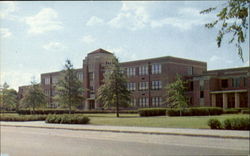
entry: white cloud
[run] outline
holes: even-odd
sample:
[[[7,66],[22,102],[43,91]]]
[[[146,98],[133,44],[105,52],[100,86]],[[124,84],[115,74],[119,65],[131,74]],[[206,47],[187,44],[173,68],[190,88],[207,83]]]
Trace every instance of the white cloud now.
[[[93,36],[89,35],[85,35],[87,36],[82,37],[81,41],[82,39],[82,43],[83,42],[87,44],[90,44],[96,41],[96,40]]]
[[[220,58],[218,56],[214,55],[211,57],[210,57],[209,61],[213,62],[216,61],[220,60]]]
[[[10,1],[6,1],[4,2],[0,2],[0,18],[3,19],[12,19],[15,17],[11,14],[17,11],[18,9],[16,5],[16,2]]]
[[[138,59],[138,58],[135,53],[131,53],[128,49],[124,48],[124,47],[112,48],[107,47],[106,49],[111,52],[115,54],[115,56],[122,60],[118,60],[121,61],[132,61]]]
[[[250,66],[249,61],[250,60],[246,61],[245,62],[244,66]]]
[[[91,26],[101,24],[103,24],[104,20],[103,22],[103,19],[100,18],[95,16],[93,16],[87,21],[86,25],[89,26]]]
[[[58,19],[58,15],[56,11],[51,8],[43,8],[41,11],[36,14],[36,15],[24,18],[25,23],[29,25],[30,27],[29,31],[28,32],[32,34],[40,34],[51,31],[56,30],[62,29],[62,21],[61,23]]]
[[[47,50],[62,50],[66,48],[66,46],[59,42],[50,42],[47,44],[43,45],[43,48]]]
[[[7,38],[11,36],[12,34],[9,30],[8,28],[0,28],[0,37],[3,38]]]

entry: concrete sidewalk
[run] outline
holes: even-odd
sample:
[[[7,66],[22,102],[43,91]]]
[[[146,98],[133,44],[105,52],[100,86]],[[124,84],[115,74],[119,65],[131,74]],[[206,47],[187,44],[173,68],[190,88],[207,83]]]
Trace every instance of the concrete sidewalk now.
[[[87,125],[65,124],[48,124],[43,121],[21,122],[2,122],[1,120],[0,124],[1,126],[16,127],[21,127],[40,128],[59,129],[72,130],[93,131],[111,132],[124,133],[137,133],[146,134],[167,135],[179,135],[186,136],[207,137],[217,137],[221,138],[240,139],[250,139],[249,135],[249,131],[227,130],[218,130],[202,129],[198,129],[176,128],[163,128],[141,127],[136,127],[114,126],[92,125]]]

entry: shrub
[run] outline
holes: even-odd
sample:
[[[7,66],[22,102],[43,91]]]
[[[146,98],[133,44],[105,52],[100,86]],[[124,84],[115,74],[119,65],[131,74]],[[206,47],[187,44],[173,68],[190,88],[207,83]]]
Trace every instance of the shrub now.
[[[16,112],[19,114],[25,115],[32,114],[39,114],[43,115],[44,113],[44,115],[47,114],[45,115],[52,114],[64,114],[69,113],[69,110],[65,109],[38,109],[33,111],[33,110],[26,109],[22,109]],[[72,112],[72,114],[76,112],[73,110],[72,110],[71,114]]]
[[[46,119],[46,123],[53,123],[68,124],[86,124],[88,123],[90,119],[87,117],[82,115],[76,114],[65,114],[61,115],[48,115]]]
[[[146,116],[144,117],[151,116],[165,116],[166,114],[166,108],[146,108],[142,109],[139,109],[138,112],[140,116]]]
[[[223,124],[223,128],[225,129],[232,130],[250,130],[250,118],[232,118],[224,120]]]
[[[0,117],[0,121],[44,121],[46,119],[46,115],[14,115],[16,116],[12,115],[1,115]]]
[[[224,109],[223,112],[225,114],[236,114],[240,113],[241,109],[234,108],[230,108],[228,109]]]
[[[221,129],[222,127],[221,122],[217,119],[209,119],[208,122],[208,127],[209,125],[211,129]]]
[[[242,114],[250,114],[250,109],[246,110],[242,110]]]
[[[223,109],[218,107],[189,107],[191,108],[187,108],[183,111],[182,112],[182,116],[199,116],[216,115],[221,115],[223,113]],[[180,116],[180,110],[179,108],[175,108],[173,109],[169,109],[167,113],[168,115],[169,116]]]

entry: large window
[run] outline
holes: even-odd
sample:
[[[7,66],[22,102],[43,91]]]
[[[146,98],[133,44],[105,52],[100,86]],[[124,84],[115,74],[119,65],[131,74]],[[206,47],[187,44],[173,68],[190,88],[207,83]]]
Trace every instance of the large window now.
[[[158,90],[162,88],[162,82],[160,81],[152,81],[152,89],[154,90]]]
[[[152,64],[152,74],[161,74],[162,70],[161,64]]]
[[[58,78],[55,76],[53,76],[52,79],[52,84],[56,84],[58,82]]]
[[[162,98],[160,97],[152,97],[152,106],[155,107],[159,107],[160,106],[162,102]]]
[[[232,81],[232,86],[238,88],[236,87],[240,87],[240,78],[233,78]]]
[[[139,75],[148,75],[148,66],[146,65],[142,65],[144,66],[139,66]]]
[[[82,72],[78,72],[77,75],[78,80],[82,81],[83,79],[83,73]]]
[[[89,81],[94,80],[94,73],[93,72],[89,72]]]
[[[130,91],[135,91],[136,89],[136,83],[127,83],[127,89]]]
[[[228,80],[227,79],[223,79],[222,81],[221,79],[221,87],[223,88],[227,88],[228,86]]]
[[[139,90],[147,90],[148,88],[148,82],[140,82],[139,85]]]
[[[45,85],[49,85],[50,83],[50,77],[45,77]]]
[[[128,68],[127,69],[127,76],[135,76],[136,74],[136,68],[134,67],[130,67]]]
[[[188,67],[188,72],[187,70],[188,74],[189,75],[193,75],[193,67],[191,66],[192,67]]]
[[[135,98],[131,98],[130,103],[131,106],[133,107],[137,107],[136,103],[136,99]]]
[[[143,98],[139,98],[139,107],[148,107],[149,102],[148,98],[144,97]]]

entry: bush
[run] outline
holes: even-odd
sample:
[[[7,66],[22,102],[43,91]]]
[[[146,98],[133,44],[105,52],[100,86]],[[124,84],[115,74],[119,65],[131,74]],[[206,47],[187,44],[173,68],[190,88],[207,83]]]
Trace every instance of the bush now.
[[[191,108],[187,108],[182,111],[182,116],[199,116],[216,115],[221,115],[223,113],[223,109],[218,107],[189,107]],[[170,116],[180,116],[180,110],[182,109],[178,108],[173,108],[175,109],[169,109],[167,113],[169,117]]]
[[[250,130],[250,118],[232,118],[224,120],[223,124],[223,128],[225,129],[232,130]]]
[[[45,115],[1,115],[0,117],[0,121],[43,121],[45,120],[47,116]]]
[[[142,108],[144,109],[139,109],[138,112],[140,116],[145,116],[143,117],[152,116],[165,116],[166,114],[166,108]]]
[[[211,129],[221,129],[222,127],[221,122],[217,119],[209,119],[208,122],[208,127],[209,125]]]
[[[69,113],[69,110],[65,109],[38,109],[33,111],[33,110],[26,109],[22,109],[16,112],[19,114],[25,115],[34,114],[39,114],[43,115],[54,114],[65,114]],[[73,110],[70,112],[73,114],[76,112]]]
[[[85,116],[77,114],[64,114],[62,115],[48,115],[46,119],[46,123],[53,123],[68,124],[85,124],[89,123],[89,118]]]
[[[250,109],[246,110],[242,110],[242,114],[250,114]]]
[[[223,112],[225,114],[236,114],[240,113],[241,109],[234,108],[230,108],[228,109],[224,109]]]

